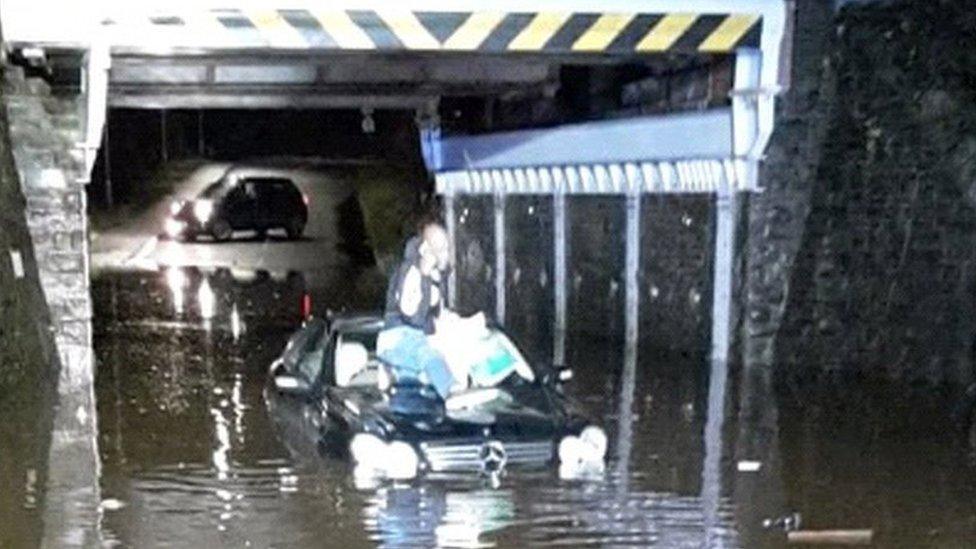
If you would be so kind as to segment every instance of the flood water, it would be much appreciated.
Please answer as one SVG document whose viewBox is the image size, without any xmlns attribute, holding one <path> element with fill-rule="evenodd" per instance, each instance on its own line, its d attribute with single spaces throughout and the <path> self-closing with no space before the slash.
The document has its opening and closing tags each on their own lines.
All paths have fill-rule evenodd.
<svg viewBox="0 0 976 549">
<path fill-rule="evenodd" d="M 266 394 L 266 369 L 308 308 L 321 315 L 326 307 L 364 309 L 377 302 L 377 288 L 354 288 L 359 271 L 351 267 L 333 272 L 277 274 L 188 269 L 100 274 L 94 281 L 102 498 L 119 501 L 105 510 L 100 531 L 108 544 L 129 547 L 522 547 L 534 546 L 777 547 L 786 544 L 782 529 L 763 529 L 763 520 L 799 513 L 804 528 L 871 528 L 878 547 L 976 547 L 976 475 L 969 449 L 927 400 L 852 388 L 849 393 L 812 395 L 803 408 L 778 403 L 732 368 L 727 372 L 692 354 L 639 348 L 628 353 L 617 344 L 571 340 L 566 354 L 577 375 L 566 387 L 610 436 L 609 463 L 604 474 L 582 479 L 560 479 L 556 470 L 506 473 L 497 487 L 477 476 L 443 477 L 365 485 L 353 478 L 349 463 L 322 456 L 304 427 L 302 405 Z M 739 471 L 743 460 L 758 462 L 759 471 Z"/>
</svg>

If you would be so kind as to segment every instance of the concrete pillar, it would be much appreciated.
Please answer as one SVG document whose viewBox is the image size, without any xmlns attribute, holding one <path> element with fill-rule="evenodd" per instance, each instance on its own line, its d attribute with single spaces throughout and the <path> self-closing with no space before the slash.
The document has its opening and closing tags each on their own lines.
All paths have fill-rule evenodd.
<svg viewBox="0 0 976 549">
<path fill-rule="evenodd" d="M 625 341 L 629 344 L 636 344 L 638 338 L 639 306 L 638 272 L 640 261 L 640 235 L 641 195 L 640 190 L 630 185 L 626 198 L 626 241 L 624 282 L 625 280 Z"/>
<path fill-rule="evenodd" d="M 85 72 L 85 133 L 80 171 L 64 170 L 61 178 L 71 195 L 76 197 L 76 207 L 60 212 L 48 212 L 74 221 L 78 230 L 71 235 L 72 253 L 51 254 L 47 268 L 58 273 L 56 278 L 42 276 L 52 315 L 61 324 L 56 338 L 61 358 L 61 371 L 58 382 L 58 406 L 55 413 L 53 435 L 49 455 L 42 547 L 87 547 L 100 544 L 99 517 L 100 496 L 97 411 L 94 388 L 94 363 L 91 328 L 90 261 L 87 219 L 87 194 L 83 186 L 88 183 L 99 147 L 105 140 L 104 130 L 107 114 L 108 71 L 110 60 L 107 44 L 97 43 L 89 50 Z M 51 136 L 50 143 L 58 147 L 76 147 Z M 74 281 L 66 285 L 67 274 Z"/>
<path fill-rule="evenodd" d="M 718 528 L 722 522 L 720 514 L 722 482 L 723 432 L 725 419 L 728 370 L 728 362 L 724 359 L 712 359 L 710 371 L 706 423 L 703 436 L 705 449 L 702 470 L 701 499 L 703 507 L 704 527 L 704 540 L 703 547 L 717 547 L 715 538 Z"/>
<path fill-rule="evenodd" d="M 82 85 L 85 101 L 85 115 L 84 142 L 83 146 L 85 161 L 85 175 L 80 179 L 84 183 L 89 182 L 91 171 L 96 159 L 98 149 L 102 143 L 103 128 L 107 119 L 107 103 L 109 72 L 111 61 L 109 45 L 103 41 L 103 36 L 96 36 L 87 54 L 86 63 L 82 71 L 83 80 Z"/>
<path fill-rule="evenodd" d="M 737 188 L 751 190 L 757 188 L 758 164 L 758 157 L 755 150 L 760 133 L 760 106 L 764 106 L 769 102 L 764 99 L 766 93 L 759 89 L 762 66 L 762 53 L 759 49 L 743 48 L 736 51 L 734 74 L 734 88 L 732 96 L 733 149 Z"/>
<path fill-rule="evenodd" d="M 737 199 L 734 192 L 720 191 L 715 198 L 716 232 L 715 236 L 711 344 L 711 360 L 724 362 L 728 360 L 732 341 L 732 301 L 735 248 L 735 230 L 738 217 Z"/>
<path fill-rule="evenodd" d="M 715 238 L 711 343 L 711 357 L 713 361 L 727 361 L 733 341 L 732 326 L 733 310 L 732 306 L 733 278 L 735 259 L 736 227 L 739 219 L 737 193 L 739 189 L 753 189 L 757 187 L 758 164 L 755 158 L 749 157 L 759 135 L 759 117 L 756 96 L 760 82 L 763 55 L 757 49 L 741 49 L 736 52 L 734 92 L 732 101 L 734 166 L 735 180 L 717 191 L 715 199 L 716 230 Z"/>
<path fill-rule="evenodd" d="M 506 316 L 506 245 L 505 214 L 506 196 L 504 192 L 498 191 L 494 194 L 494 223 L 495 263 L 495 312 L 496 320 L 499 324 L 504 325 Z"/>
<path fill-rule="evenodd" d="M 555 182 L 555 192 L 553 196 L 553 264 L 554 278 L 553 295 L 554 299 L 553 358 L 553 364 L 559 366 L 565 365 L 565 356 L 567 321 L 567 235 L 565 182 L 560 169 L 553 169 L 553 178 Z"/>
<path fill-rule="evenodd" d="M 626 342 L 625 347 L 623 367 L 620 380 L 620 389 L 617 413 L 617 432 L 615 452 L 615 467 L 617 480 L 616 488 L 621 493 L 626 495 L 629 485 L 629 474 L 632 451 L 634 415 L 633 411 L 636 389 L 637 348 L 636 342 Z"/>
</svg>

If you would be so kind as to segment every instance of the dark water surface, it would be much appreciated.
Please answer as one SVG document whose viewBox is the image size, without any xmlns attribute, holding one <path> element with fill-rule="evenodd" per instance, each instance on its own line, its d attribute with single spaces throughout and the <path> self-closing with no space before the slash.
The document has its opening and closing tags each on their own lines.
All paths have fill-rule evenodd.
<svg viewBox="0 0 976 549">
<path fill-rule="evenodd" d="M 358 547 L 391 546 L 525 547 L 529 546 L 776 547 L 786 543 L 783 532 L 763 530 L 762 521 L 796 512 L 808 528 L 872 528 L 880 547 L 976 547 L 976 475 L 966 445 L 938 414 L 892 395 L 872 392 L 812 397 L 819 404 L 800 408 L 780 406 L 734 368 L 728 373 L 695 356 L 644 349 L 627 354 L 619 345 L 571 340 L 566 353 L 577 374 L 567 388 L 606 429 L 611 440 L 606 473 L 591 479 L 562 480 L 555 471 L 509 472 L 495 488 L 481 478 L 460 476 L 362 486 L 354 479 L 348 463 L 320 456 L 305 427 L 302 405 L 265 395 L 265 372 L 310 303 L 319 315 L 326 307 L 366 309 L 378 299 L 377 288 L 356 288 L 357 270 L 279 275 L 189 270 L 101 274 L 95 281 L 97 377 L 103 498 L 119 500 L 106 508 L 101 527 L 106 542 L 129 547 Z M 761 462 L 758 472 L 739 472 L 740 459 Z M 208 300 L 204 280 L 214 296 L 212 319 L 204 320 Z"/>
</svg>

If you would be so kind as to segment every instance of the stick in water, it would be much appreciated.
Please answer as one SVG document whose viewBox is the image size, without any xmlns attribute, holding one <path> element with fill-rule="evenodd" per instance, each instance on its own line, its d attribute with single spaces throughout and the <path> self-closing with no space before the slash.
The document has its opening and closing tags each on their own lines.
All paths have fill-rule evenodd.
<svg viewBox="0 0 976 549">
<path fill-rule="evenodd" d="M 840 545 L 867 545 L 871 544 L 873 536 L 873 530 L 867 529 L 852 529 L 850 530 L 803 530 L 791 531 L 787 533 L 787 540 L 789 544 L 800 544 L 817 545 L 821 544 Z"/>
</svg>

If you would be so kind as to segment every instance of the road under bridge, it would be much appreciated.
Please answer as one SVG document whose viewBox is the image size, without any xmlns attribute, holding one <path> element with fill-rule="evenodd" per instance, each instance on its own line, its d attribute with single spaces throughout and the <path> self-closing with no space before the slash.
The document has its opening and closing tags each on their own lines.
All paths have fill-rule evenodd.
<svg viewBox="0 0 976 549">
<path fill-rule="evenodd" d="M 620 336 L 632 345 L 639 339 L 641 302 L 647 299 L 641 277 L 654 244 L 642 236 L 653 196 L 700 196 L 712 201 L 709 287 L 696 289 L 699 300 L 710 296 L 711 401 L 724 402 L 727 365 L 732 346 L 739 195 L 759 191 L 758 166 L 775 125 L 775 96 L 780 84 L 787 9 L 781 0 L 691 1 L 540 1 L 529 10 L 519 3 L 497 0 L 467 12 L 435 0 L 416 0 L 395 9 L 372 3 L 263 2 L 245 10 L 206 2 L 144 3 L 137 8 L 105 0 L 74 5 L 16 0 L 0 7 L 6 63 L 11 64 L 4 101 L 36 255 L 62 361 L 46 524 L 56 525 L 47 544 L 87 543 L 85 525 L 98 513 L 98 458 L 94 406 L 86 185 L 104 139 L 106 114 L 113 108 L 157 110 L 164 126 L 166 109 L 358 109 L 366 118 L 379 109 L 415 112 L 424 163 L 436 182 L 448 228 L 455 235 L 458 270 L 451 283 L 457 304 L 488 309 L 503 323 L 519 324 L 512 298 L 548 304 L 554 321 L 549 332 L 553 362 L 562 363 L 567 331 L 572 329 L 571 303 L 588 290 L 571 281 L 577 240 L 616 250 L 607 282 Z M 619 69 L 636 65 L 643 71 L 628 89 L 638 96 L 682 67 L 703 67 L 697 79 L 709 93 L 698 109 L 606 109 L 576 123 L 543 128 L 529 117 L 498 131 L 489 116 L 472 132 L 454 131 L 443 118 L 443 103 L 470 97 L 493 106 L 518 98 L 545 104 L 566 81 L 567 67 L 588 67 L 595 82 Z M 597 210 L 616 231 L 591 230 L 583 221 Z M 530 250 L 518 247 L 534 225 L 548 230 Z M 715 475 L 721 448 L 705 467 Z M 552 281 L 524 291 L 525 280 Z M 491 292 L 477 289 L 487 278 Z M 527 256 L 546 258 L 533 266 Z M 624 378 L 634 376 L 632 359 Z M 721 431 L 717 418 L 707 428 Z"/>
</svg>

